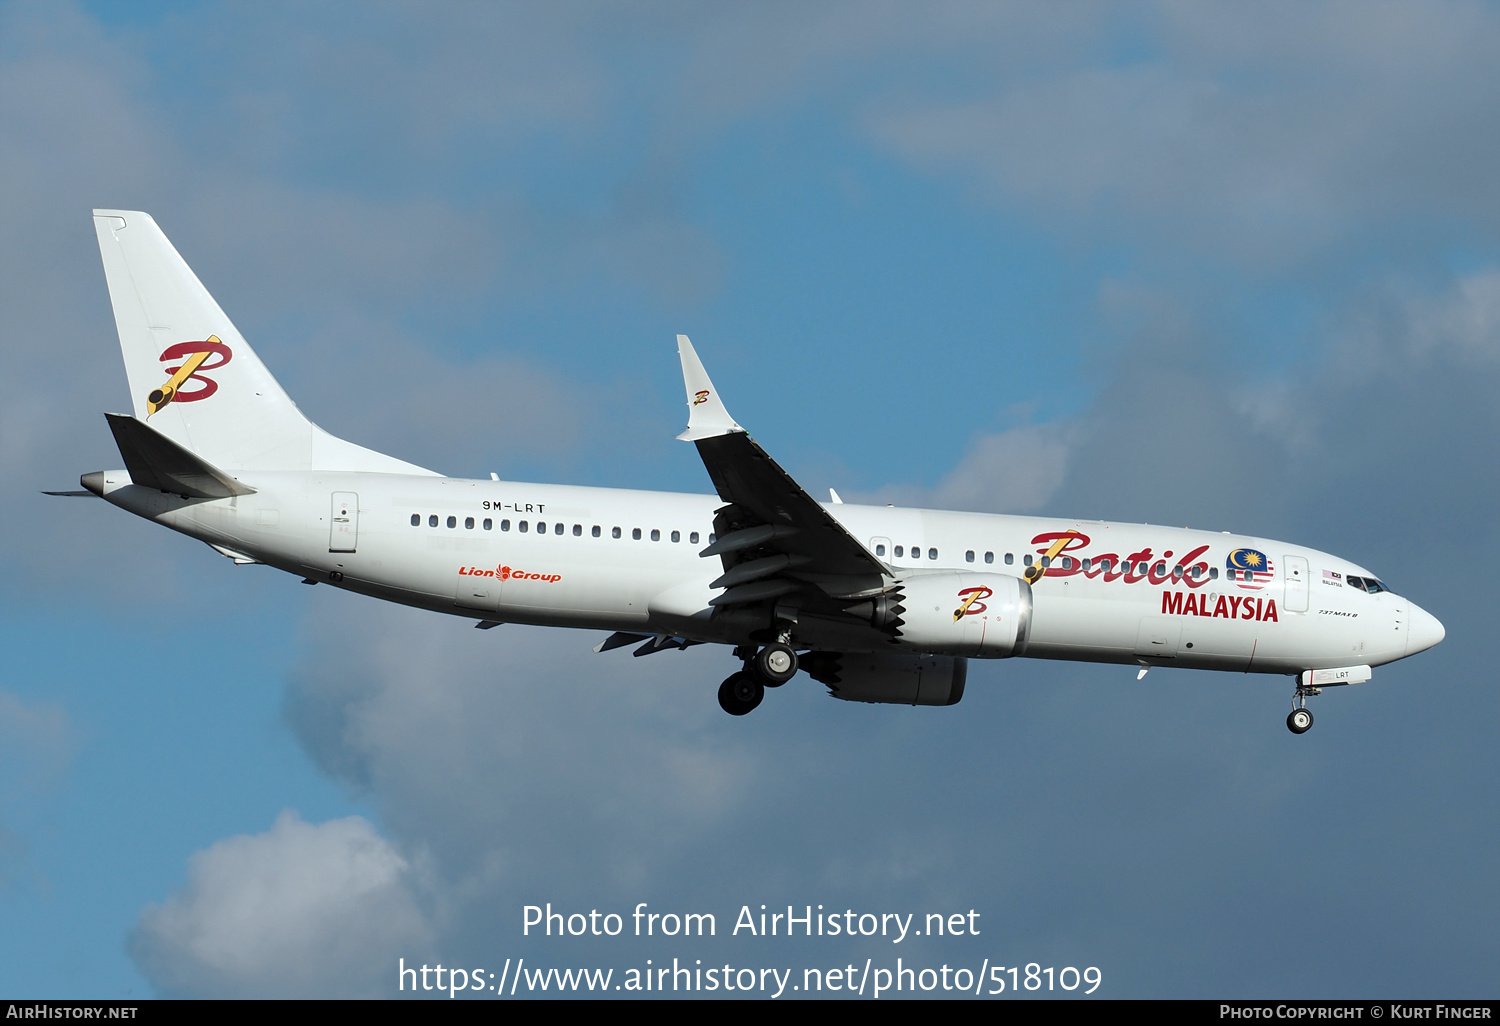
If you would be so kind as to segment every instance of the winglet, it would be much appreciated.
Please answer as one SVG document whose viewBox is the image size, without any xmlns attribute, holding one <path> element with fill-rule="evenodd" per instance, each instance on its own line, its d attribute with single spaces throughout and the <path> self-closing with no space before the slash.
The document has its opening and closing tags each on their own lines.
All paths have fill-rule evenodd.
<svg viewBox="0 0 1500 1026">
<path fill-rule="evenodd" d="M 743 433 L 745 429 L 735 422 L 725 407 L 687 336 L 679 334 L 677 339 L 689 409 L 689 421 L 687 430 L 677 436 L 678 440 L 691 441 L 739 432 Z"/>
</svg>

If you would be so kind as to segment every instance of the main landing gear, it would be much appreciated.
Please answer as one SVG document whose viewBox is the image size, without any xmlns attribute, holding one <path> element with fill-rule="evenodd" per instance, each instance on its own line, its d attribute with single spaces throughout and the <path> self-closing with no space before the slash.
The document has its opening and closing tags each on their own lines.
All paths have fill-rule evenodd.
<svg viewBox="0 0 1500 1026">
<path fill-rule="evenodd" d="M 738 671 L 726 679 L 721 685 L 718 692 L 719 702 L 724 711 L 731 715 L 740 716 L 747 714 L 760 704 L 764 696 L 764 685 L 747 671 Z"/>
<path fill-rule="evenodd" d="M 795 651 L 788 645 L 778 642 L 763 646 L 752 661 L 755 672 L 768 687 L 779 687 L 790 679 L 797 673 L 798 661 Z"/>
<path fill-rule="evenodd" d="M 1301 684 L 1299 676 L 1299 684 L 1294 693 L 1293 700 L 1293 708 L 1286 721 L 1289 730 L 1295 734 L 1303 734 L 1312 727 L 1314 720 L 1312 713 L 1305 706 L 1306 698 L 1321 694 L 1321 688 Z"/>
<path fill-rule="evenodd" d="M 718 696 L 721 707 L 731 715 L 742 716 L 756 708 L 763 700 L 765 688 L 779 687 L 793 677 L 799 668 L 796 650 L 781 640 L 765 645 L 752 654 L 741 648 L 735 654 L 745 659 L 745 668 L 729 676 L 720 686 Z"/>
</svg>

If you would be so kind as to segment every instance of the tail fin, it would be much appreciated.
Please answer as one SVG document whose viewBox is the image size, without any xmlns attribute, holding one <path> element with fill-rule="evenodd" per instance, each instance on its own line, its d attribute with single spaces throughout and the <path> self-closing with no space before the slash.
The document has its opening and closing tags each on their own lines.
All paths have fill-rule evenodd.
<svg viewBox="0 0 1500 1026">
<path fill-rule="evenodd" d="M 120 340 L 136 419 L 148 422 L 155 431 L 224 471 L 285 470 L 337 470 L 421 474 L 429 471 L 328 435 L 307 419 L 280 386 L 149 215 L 138 211 L 94 210 L 94 222 Z"/>
</svg>

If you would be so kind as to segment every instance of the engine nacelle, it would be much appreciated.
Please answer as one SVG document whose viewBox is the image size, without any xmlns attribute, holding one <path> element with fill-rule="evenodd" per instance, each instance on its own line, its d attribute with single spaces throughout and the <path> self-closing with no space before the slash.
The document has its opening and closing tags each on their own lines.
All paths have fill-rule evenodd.
<svg viewBox="0 0 1500 1026">
<path fill-rule="evenodd" d="M 877 653 L 831 653 L 815 652 L 804 657 L 803 664 L 813 678 L 828 686 L 831 696 L 844 700 L 872 703 L 919 705 L 954 705 L 962 698 L 966 680 L 967 664 L 964 658 Z"/>
<path fill-rule="evenodd" d="M 941 572 L 909 576 L 901 580 L 899 606 L 891 608 L 887 625 L 903 645 L 923 653 L 994 658 L 1022 655 L 1029 637 L 1032 610 L 1031 587 L 1020 578 L 1003 574 L 964 572 Z"/>
</svg>

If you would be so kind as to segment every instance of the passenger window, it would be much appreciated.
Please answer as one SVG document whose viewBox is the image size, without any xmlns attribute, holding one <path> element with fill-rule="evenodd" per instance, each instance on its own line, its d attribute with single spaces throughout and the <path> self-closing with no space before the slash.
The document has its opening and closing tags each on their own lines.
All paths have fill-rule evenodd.
<svg viewBox="0 0 1500 1026">
<path fill-rule="evenodd" d="M 1023 561 L 1025 566 L 1029 567 L 1033 565 L 1033 558 L 1031 554 L 1025 554 Z"/>
<path fill-rule="evenodd" d="M 991 551 L 987 551 L 984 556 L 984 562 L 987 564 L 993 564 L 994 560 L 994 553 Z"/>
<path fill-rule="evenodd" d="M 1133 565 L 1131 561 L 1126 560 L 1120 563 L 1121 574 L 1128 575 L 1132 573 Z"/>
<path fill-rule="evenodd" d="M 600 525 L 593 525 L 591 531 L 591 536 L 595 538 L 600 538 L 602 533 Z"/>
<path fill-rule="evenodd" d="M 1081 569 L 1085 572 L 1089 572 L 1092 568 L 1092 561 L 1088 558 L 1082 559 Z"/>
<path fill-rule="evenodd" d="M 1064 556 L 1061 561 L 1062 569 L 1072 569 L 1072 564 L 1073 562 L 1072 557 Z"/>
<path fill-rule="evenodd" d="M 582 524 L 574 524 L 573 527 L 573 535 L 576 537 L 582 537 Z"/>
<path fill-rule="evenodd" d="M 898 559 L 904 556 L 904 546 L 894 546 L 894 554 Z"/>
<path fill-rule="evenodd" d="M 884 557 L 886 553 L 886 549 L 885 545 L 881 544 L 877 544 L 876 549 L 876 556 Z"/>
<path fill-rule="evenodd" d="M 1155 575 L 1160 576 L 1164 575 L 1165 571 L 1165 563 L 1162 561 L 1158 561 L 1155 566 L 1154 571 L 1153 571 Z"/>
<path fill-rule="evenodd" d="M 511 528 L 511 522 L 507 519 L 502 519 L 500 524 L 501 532 L 508 532 Z"/>
<path fill-rule="evenodd" d="M 649 536 L 653 542 L 660 541 L 661 535 L 659 529 L 652 529 Z"/>
<path fill-rule="evenodd" d="M 1043 568 L 1050 568 L 1053 559 L 1049 556 L 1043 555 L 1041 558 L 1041 564 Z"/>
<path fill-rule="evenodd" d="M 975 552 L 972 550 L 967 550 L 965 554 L 965 561 L 971 563 L 975 562 Z"/>
<path fill-rule="evenodd" d="M 709 544 L 715 543 L 716 539 L 716 535 L 711 532 L 708 537 Z"/>
<path fill-rule="evenodd" d="M 633 540 L 641 540 L 642 536 L 642 530 L 639 528 L 634 528 L 632 531 L 632 536 Z"/>
<path fill-rule="evenodd" d="M 434 528 L 438 526 L 438 517 L 435 515 L 430 515 L 428 519 L 429 526 Z"/>
<path fill-rule="evenodd" d="M 451 529 L 457 527 L 457 521 L 456 517 L 451 515 L 447 517 L 446 526 Z"/>
<path fill-rule="evenodd" d="M 700 533 L 695 531 L 690 533 L 689 540 L 691 544 L 699 544 Z"/>
<path fill-rule="evenodd" d="M 1014 558 L 1012 553 L 1005 553 L 1004 558 L 1004 565 L 1013 565 Z"/>
<path fill-rule="evenodd" d="M 420 525 L 420 515 L 413 513 L 410 520 L 411 526 L 415 527 Z"/>
<path fill-rule="evenodd" d="M 1209 572 L 1210 578 L 1214 580 L 1217 580 L 1219 576 L 1219 571 L 1217 567 L 1212 567 Z"/>
<path fill-rule="evenodd" d="M 612 538 L 617 539 L 621 538 L 622 533 L 621 528 L 617 526 L 612 528 Z"/>
<path fill-rule="evenodd" d="M 472 530 L 475 526 L 475 519 L 472 517 L 466 517 L 464 525 L 466 529 Z"/>
<path fill-rule="evenodd" d="M 560 536 L 564 534 L 565 530 L 565 525 L 561 522 L 557 522 L 554 526 L 554 535 Z"/>
<path fill-rule="evenodd" d="M 670 538 L 673 543 L 677 543 L 681 541 L 681 536 L 680 531 L 675 530 L 671 532 Z"/>
<path fill-rule="evenodd" d="M 528 532 L 529 528 L 529 525 L 527 521 L 519 521 L 518 528 L 519 532 L 524 533 Z"/>
<path fill-rule="evenodd" d="M 491 518 L 485 518 L 483 521 L 482 526 L 485 531 L 491 531 L 493 528 L 493 522 Z"/>
<path fill-rule="evenodd" d="M 938 550 L 935 548 L 928 548 L 928 560 L 936 560 L 938 557 Z"/>
</svg>

